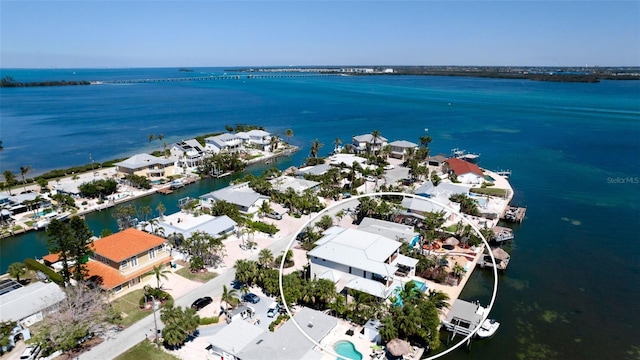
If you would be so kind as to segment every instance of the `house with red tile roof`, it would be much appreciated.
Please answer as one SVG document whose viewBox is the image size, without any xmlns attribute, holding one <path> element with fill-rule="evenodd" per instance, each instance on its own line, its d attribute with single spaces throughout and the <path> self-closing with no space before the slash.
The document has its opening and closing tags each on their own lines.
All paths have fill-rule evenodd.
<svg viewBox="0 0 640 360">
<path fill-rule="evenodd" d="M 166 240 L 162 238 L 133 228 L 129 228 L 120 232 L 93 241 L 93 254 L 85 264 L 88 271 L 87 280 L 95 283 L 105 290 L 117 292 L 121 290 L 132 286 L 140 282 L 143 275 L 151 271 L 155 266 L 169 264 L 172 259 L 166 245 Z M 45 263 L 56 268 L 55 264 L 59 261 L 59 254 L 49 254 L 43 257 Z"/>
<path fill-rule="evenodd" d="M 445 161 L 448 166 L 450 171 L 456 175 L 458 181 L 462 183 L 469 184 L 480 184 L 484 182 L 484 174 L 480 168 L 476 165 L 472 163 L 462 160 L 455 158 L 450 158 Z"/>
</svg>

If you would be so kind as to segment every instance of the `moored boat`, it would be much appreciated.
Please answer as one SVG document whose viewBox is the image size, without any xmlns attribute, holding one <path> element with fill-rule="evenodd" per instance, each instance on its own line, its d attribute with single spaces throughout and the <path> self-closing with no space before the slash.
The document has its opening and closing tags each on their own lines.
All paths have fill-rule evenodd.
<svg viewBox="0 0 640 360">
<path fill-rule="evenodd" d="M 483 321 L 482 325 L 481 325 L 475 335 L 479 338 L 487 338 L 493 336 L 496 332 L 500 325 L 501 324 L 494 319 L 491 319 L 487 318 L 487 319 Z"/>
</svg>

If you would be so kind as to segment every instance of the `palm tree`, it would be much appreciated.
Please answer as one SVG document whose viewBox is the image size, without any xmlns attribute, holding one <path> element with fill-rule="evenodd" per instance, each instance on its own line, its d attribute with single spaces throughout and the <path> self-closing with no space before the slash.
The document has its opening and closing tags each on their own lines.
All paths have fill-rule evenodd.
<svg viewBox="0 0 640 360">
<path fill-rule="evenodd" d="M 260 217 L 264 217 L 264 216 L 272 211 L 272 209 L 270 206 L 270 202 L 268 201 L 264 201 L 261 205 L 259 209 L 259 213 Z"/>
<path fill-rule="evenodd" d="M 228 305 L 224 308 L 226 309 L 230 304 L 233 308 L 238 298 L 237 296 L 237 292 L 234 288 L 229 290 L 226 285 L 223 285 L 223 292 L 221 297 L 221 301 Z"/>
<path fill-rule="evenodd" d="M 260 251 L 259 256 L 258 263 L 263 267 L 268 268 L 273 261 L 274 259 L 272 252 L 269 249 L 265 248 Z"/>
<path fill-rule="evenodd" d="M 285 135 L 287 138 L 287 143 L 290 143 L 290 136 L 291 138 L 294 134 L 292 129 L 286 129 L 285 131 Z"/>
<path fill-rule="evenodd" d="M 337 154 L 340 145 L 342 142 L 342 140 L 340 138 L 336 137 L 334 141 L 334 152 L 336 152 Z"/>
<path fill-rule="evenodd" d="M 166 210 L 166 209 L 162 202 L 159 202 L 156 208 L 156 209 L 158 212 L 161 219 L 163 218 L 163 215 Z"/>
<path fill-rule="evenodd" d="M 157 265 L 159 266 L 154 266 L 152 270 L 148 273 L 146 274 L 150 275 L 154 275 L 157 281 L 157 289 L 161 289 L 160 279 L 162 278 L 166 280 L 168 280 L 168 278 L 166 274 L 171 272 L 168 270 L 164 270 L 162 269 L 162 265 Z"/>
<path fill-rule="evenodd" d="M 15 262 L 10 265 L 8 269 L 8 273 L 11 277 L 15 277 L 18 283 L 19 281 L 20 283 L 20 276 L 24 275 L 26 272 L 25 268 L 23 263 L 19 262 Z"/>
<path fill-rule="evenodd" d="M 372 142 L 374 153 L 375 155 L 377 152 L 377 146 L 378 142 L 381 138 L 381 134 L 379 130 L 373 130 L 371 134 L 373 142 Z"/>
<path fill-rule="evenodd" d="M 432 303 L 437 309 L 441 310 L 447 308 L 450 306 L 448 302 L 449 298 L 449 296 L 445 293 L 439 290 L 438 291 L 430 289 L 428 292 L 426 297 L 428 301 Z"/>
<path fill-rule="evenodd" d="M 25 193 L 26 191 L 26 180 L 25 176 L 31 169 L 32 168 L 28 165 L 26 166 L 20 167 L 20 173 L 24 187 Z"/>
<path fill-rule="evenodd" d="M 149 134 L 148 137 L 149 142 L 153 141 L 155 137 L 154 134 Z"/>
<path fill-rule="evenodd" d="M 324 145 L 322 144 L 321 144 L 317 138 L 312 142 L 310 152 L 312 157 L 315 158 L 317 158 L 319 151 L 319 149 Z"/>
<path fill-rule="evenodd" d="M 276 150 L 278 146 L 278 139 L 276 136 L 272 136 L 270 140 L 270 145 L 269 143 L 270 148 L 270 152 L 274 152 L 275 148 Z"/>
</svg>

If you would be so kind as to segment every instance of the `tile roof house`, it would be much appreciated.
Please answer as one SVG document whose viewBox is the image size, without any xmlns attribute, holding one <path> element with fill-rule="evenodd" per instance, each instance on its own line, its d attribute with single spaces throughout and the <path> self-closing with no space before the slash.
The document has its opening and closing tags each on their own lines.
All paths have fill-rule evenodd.
<svg viewBox="0 0 640 360">
<path fill-rule="evenodd" d="M 405 156 L 407 153 L 407 149 L 415 149 L 419 146 L 416 144 L 408 141 L 402 140 L 397 140 L 388 144 L 391 148 L 390 156 L 396 158 L 404 160 Z"/>
<path fill-rule="evenodd" d="M 409 279 L 405 277 L 415 274 L 415 267 L 419 260 L 400 254 L 399 250 L 401 243 L 381 235 L 360 230 L 337 227 L 332 227 L 325 231 L 322 238 L 316 242 L 316 247 L 308 253 L 312 278 L 321 278 L 330 280 L 336 283 L 336 291 L 342 291 L 345 287 L 365 292 L 383 299 L 388 298 L 396 287 Z"/>
<path fill-rule="evenodd" d="M 205 150 L 208 152 L 212 152 L 215 154 L 222 152 L 233 153 L 242 151 L 245 148 L 243 147 L 244 139 L 238 134 L 224 133 L 222 134 L 205 138 Z"/>
<path fill-rule="evenodd" d="M 192 168 L 200 165 L 206 154 L 203 146 L 195 139 L 191 139 L 178 142 L 171 145 L 170 149 L 171 159 L 175 162 L 177 167 L 185 167 Z"/>
<path fill-rule="evenodd" d="M 476 165 L 472 163 L 462 160 L 455 158 L 451 158 L 446 160 L 446 164 L 448 164 L 450 171 L 455 174 L 457 178 L 461 183 L 472 184 L 481 184 L 484 180 L 484 174 L 480 168 Z"/>
<path fill-rule="evenodd" d="M 115 163 L 117 173 L 123 177 L 130 174 L 152 178 L 168 177 L 168 176 L 173 175 L 174 165 L 174 160 L 170 159 L 156 157 L 145 153 L 137 154 L 121 162 Z"/>
<path fill-rule="evenodd" d="M 165 247 L 165 239 L 133 228 L 129 228 L 114 234 L 98 239 L 93 242 L 94 253 L 86 264 L 88 271 L 87 279 L 96 283 L 104 290 L 112 290 L 116 292 L 139 283 L 143 275 L 149 272 L 156 266 L 169 263 L 172 259 L 168 251 Z"/>
<path fill-rule="evenodd" d="M 264 201 L 269 201 L 269 197 L 260 194 L 251 189 L 248 182 L 232 185 L 200 196 L 201 206 L 210 209 L 214 202 L 222 200 L 228 202 L 237 206 L 241 213 L 248 214 L 256 213 Z"/>
</svg>

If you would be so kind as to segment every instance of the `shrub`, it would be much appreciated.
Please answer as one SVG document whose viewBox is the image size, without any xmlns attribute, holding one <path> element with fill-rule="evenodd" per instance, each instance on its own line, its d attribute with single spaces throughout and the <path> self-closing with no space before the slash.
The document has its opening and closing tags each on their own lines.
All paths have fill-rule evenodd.
<svg viewBox="0 0 640 360">
<path fill-rule="evenodd" d="M 31 270 L 38 271 L 43 273 L 48 276 L 51 280 L 60 285 L 64 282 L 62 275 L 57 273 L 45 265 L 40 263 L 34 259 L 29 258 L 24 260 L 25 267 Z"/>
<path fill-rule="evenodd" d="M 219 317 L 215 316 L 211 317 L 201 317 L 200 320 L 199 324 L 202 325 L 208 325 L 216 323 L 220 322 L 219 321 Z"/>
<path fill-rule="evenodd" d="M 269 331 L 273 332 L 275 331 L 275 327 L 281 323 L 281 322 L 286 320 L 290 317 L 286 314 L 280 314 L 269 326 Z"/>
<path fill-rule="evenodd" d="M 249 225 L 250 228 L 255 230 L 261 232 L 273 235 L 274 234 L 278 232 L 279 230 L 276 225 L 271 224 L 267 224 L 263 222 L 259 221 L 250 221 L 248 225 Z"/>
</svg>

